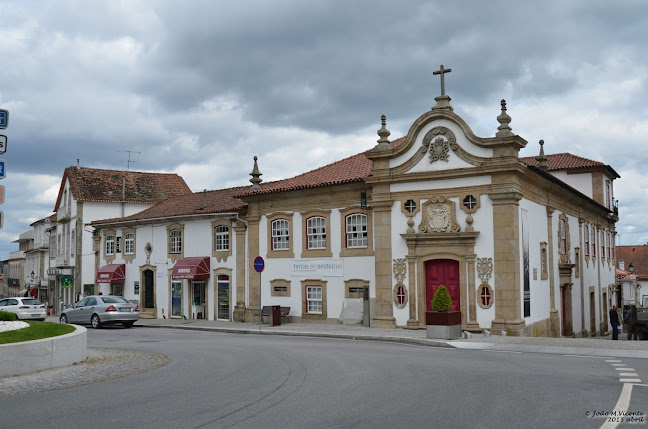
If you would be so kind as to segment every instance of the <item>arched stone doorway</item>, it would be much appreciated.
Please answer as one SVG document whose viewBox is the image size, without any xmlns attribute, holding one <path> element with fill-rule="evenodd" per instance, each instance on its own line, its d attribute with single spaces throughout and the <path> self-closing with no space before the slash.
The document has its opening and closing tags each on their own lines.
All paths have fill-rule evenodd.
<svg viewBox="0 0 648 429">
<path fill-rule="evenodd" d="M 140 317 L 147 318 L 157 318 L 156 294 L 155 273 L 156 267 L 150 265 L 140 266 Z"/>
</svg>

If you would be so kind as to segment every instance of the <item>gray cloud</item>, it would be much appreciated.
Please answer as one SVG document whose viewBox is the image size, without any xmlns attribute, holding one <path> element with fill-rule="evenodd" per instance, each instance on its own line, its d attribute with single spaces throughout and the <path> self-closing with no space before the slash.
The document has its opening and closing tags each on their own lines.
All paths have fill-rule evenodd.
<svg viewBox="0 0 648 429">
<path fill-rule="evenodd" d="M 23 181 L 38 173 L 59 180 L 64 168 L 79 160 L 85 166 L 121 169 L 127 167 L 128 151 L 134 151 L 132 168 L 150 171 L 184 171 L 193 190 L 246 184 L 253 154 L 259 155 L 265 178 L 297 174 L 375 145 L 380 114 L 386 114 L 393 138 L 405 134 L 413 121 L 433 105 L 439 90 L 438 78 L 431 74 L 441 64 L 453 69 L 445 82 L 454 107 L 478 135 L 494 135 L 500 99 L 508 99 L 513 129 L 530 142 L 521 155 L 536 155 L 538 139 L 545 138 L 547 152 L 570 152 L 608 163 L 625 176 L 615 185 L 623 215 L 618 229 L 636 242 L 648 241 L 648 227 L 635 234 L 643 206 L 624 193 L 626 189 L 642 192 L 641 184 L 626 182 L 625 175 L 637 179 L 645 164 L 642 141 L 648 129 L 645 111 L 647 63 L 648 7 L 644 2 L 549 1 L 539 4 L 502 1 L 485 2 L 295 1 L 190 2 L 144 1 L 134 3 L 62 1 L 13 2 L 0 0 L 0 48 L 12 66 L 0 68 L 0 107 L 11 110 L 7 175 L 19 174 Z M 16 248 L 6 243 L 29 228 L 26 220 L 47 216 L 54 205 L 33 201 L 22 191 L 7 189 L 6 223 L 0 237 L 3 254 Z M 327 147 L 328 158 L 314 155 L 313 146 Z"/>
</svg>

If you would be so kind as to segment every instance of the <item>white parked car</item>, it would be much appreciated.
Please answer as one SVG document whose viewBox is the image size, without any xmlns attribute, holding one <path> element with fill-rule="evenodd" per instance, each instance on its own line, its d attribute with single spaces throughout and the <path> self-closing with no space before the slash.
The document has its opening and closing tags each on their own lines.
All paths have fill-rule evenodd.
<svg viewBox="0 0 648 429">
<path fill-rule="evenodd" d="M 24 297 L 11 297 L 0 300 L 0 311 L 5 311 L 15 313 L 20 320 L 37 320 L 44 321 L 46 317 L 46 309 L 44 304 L 37 299 Z"/>
</svg>

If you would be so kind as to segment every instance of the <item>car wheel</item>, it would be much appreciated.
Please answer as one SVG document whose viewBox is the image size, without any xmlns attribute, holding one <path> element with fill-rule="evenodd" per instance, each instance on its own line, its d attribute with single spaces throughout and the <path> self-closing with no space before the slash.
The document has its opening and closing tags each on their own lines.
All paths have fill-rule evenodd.
<svg viewBox="0 0 648 429">
<path fill-rule="evenodd" d="M 97 314 L 93 314 L 92 318 L 91 319 L 91 323 L 92 327 L 96 329 L 101 328 L 102 324 Z"/>
<path fill-rule="evenodd" d="M 68 322 L 67 316 L 64 314 L 63 313 L 60 317 L 60 323 L 67 324 Z"/>
<path fill-rule="evenodd" d="M 135 322 L 124 322 L 123 324 L 124 328 L 128 328 L 127 329 L 132 327 L 134 323 Z"/>
</svg>

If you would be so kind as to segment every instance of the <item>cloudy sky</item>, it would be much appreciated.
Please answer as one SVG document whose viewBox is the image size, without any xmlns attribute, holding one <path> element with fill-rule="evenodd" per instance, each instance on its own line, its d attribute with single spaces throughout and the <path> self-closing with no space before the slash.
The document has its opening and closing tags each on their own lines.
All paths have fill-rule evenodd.
<svg viewBox="0 0 648 429">
<path fill-rule="evenodd" d="M 529 141 L 521 156 L 536 156 L 539 138 L 545 140 L 545 153 L 569 152 L 609 164 L 622 176 L 614 184 L 620 210 L 618 245 L 648 242 L 648 189 L 646 182 L 648 119 L 648 3 L 643 1 L 546 0 L 542 2 L 486 1 L 302 1 L 126 1 L 0 1 L 0 108 L 10 110 L 8 151 L 2 157 L 6 162 L 4 224 L 0 234 L 0 259 L 7 259 L 19 234 L 31 229 L 30 224 L 52 213 L 64 168 L 78 163 L 82 166 L 115 169 L 130 169 L 179 173 L 194 191 L 247 185 L 255 154 L 265 181 L 293 176 L 375 146 L 381 113 L 387 116 L 392 139 L 405 135 L 413 121 L 432 106 L 440 90 L 438 77 L 431 75 L 442 64 L 453 71 L 446 78 L 446 89 L 455 110 L 480 137 L 495 135 L 501 99 L 506 98 L 514 132 Z"/>
</svg>

